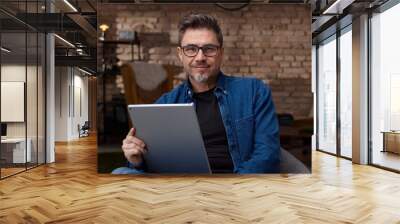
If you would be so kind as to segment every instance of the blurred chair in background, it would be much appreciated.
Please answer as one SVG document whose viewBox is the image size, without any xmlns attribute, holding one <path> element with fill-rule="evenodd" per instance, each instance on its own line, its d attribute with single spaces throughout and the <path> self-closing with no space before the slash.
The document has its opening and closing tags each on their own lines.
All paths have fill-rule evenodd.
<svg viewBox="0 0 400 224">
<path fill-rule="evenodd" d="M 174 76 L 180 73 L 182 69 L 181 67 L 173 65 L 152 64 L 144 62 L 133 62 L 128 64 L 124 64 L 121 68 L 121 73 L 123 78 L 125 97 L 127 105 L 132 104 L 146 104 L 153 103 L 163 94 L 173 89 L 173 84 Z"/>
</svg>

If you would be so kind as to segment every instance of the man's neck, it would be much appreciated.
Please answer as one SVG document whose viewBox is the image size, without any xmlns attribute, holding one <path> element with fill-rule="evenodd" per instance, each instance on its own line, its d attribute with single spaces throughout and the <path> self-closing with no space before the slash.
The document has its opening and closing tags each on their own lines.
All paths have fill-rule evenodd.
<svg viewBox="0 0 400 224">
<path fill-rule="evenodd" d="M 189 80 L 193 90 L 196 93 L 206 92 L 207 91 L 214 88 L 216 86 L 218 75 L 216 78 L 215 76 L 210 78 L 207 82 L 201 83 L 203 82 L 198 82 L 189 77 Z"/>
</svg>

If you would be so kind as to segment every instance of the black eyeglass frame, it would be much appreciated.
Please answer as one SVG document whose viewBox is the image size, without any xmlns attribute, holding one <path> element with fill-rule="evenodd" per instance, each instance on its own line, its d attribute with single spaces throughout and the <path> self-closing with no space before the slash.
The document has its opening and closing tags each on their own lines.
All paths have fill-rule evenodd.
<svg viewBox="0 0 400 224">
<path fill-rule="evenodd" d="M 222 47 L 218 45 L 208 44 L 207 44 L 203 46 L 199 46 L 192 44 L 191 44 L 184 46 L 180 46 L 181 49 L 184 55 L 188 57 L 196 57 L 200 50 L 202 50 L 204 56 L 205 55 L 207 57 L 213 57 L 217 55 L 219 50 Z M 195 47 L 196 51 L 193 55 L 189 54 L 188 55 L 186 51 L 185 53 L 185 48 L 187 48 L 188 47 Z M 205 47 L 206 49 L 207 47 L 211 48 L 215 48 L 216 49 L 215 53 L 212 53 L 211 55 L 205 51 Z"/>
</svg>

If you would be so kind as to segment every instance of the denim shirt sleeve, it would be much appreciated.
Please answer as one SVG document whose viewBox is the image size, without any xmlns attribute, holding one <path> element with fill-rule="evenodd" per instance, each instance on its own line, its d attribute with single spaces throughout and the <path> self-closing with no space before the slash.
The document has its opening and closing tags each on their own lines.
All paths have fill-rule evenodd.
<svg viewBox="0 0 400 224">
<path fill-rule="evenodd" d="M 139 164 L 134 164 L 128 161 L 127 162 L 127 167 L 135 169 L 141 171 L 145 171 L 146 169 L 146 164 L 144 160 L 143 161 L 143 162 Z"/>
<path fill-rule="evenodd" d="M 163 95 L 153 103 L 157 104 L 166 104 L 167 102 L 167 94 L 163 94 Z"/>
<path fill-rule="evenodd" d="M 255 99 L 253 102 L 253 107 L 255 122 L 255 127 L 253 152 L 248 160 L 242 163 L 238 170 L 239 173 L 274 173 L 279 172 L 280 156 L 279 127 L 273 102 L 270 89 L 258 79 L 256 90 Z"/>
</svg>

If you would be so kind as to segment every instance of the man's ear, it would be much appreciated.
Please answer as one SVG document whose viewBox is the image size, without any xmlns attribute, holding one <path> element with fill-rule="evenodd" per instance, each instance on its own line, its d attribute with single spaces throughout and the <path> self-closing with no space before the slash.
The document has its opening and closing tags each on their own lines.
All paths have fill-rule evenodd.
<svg viewBox="0 0 400 224">
<path fill-rule="evenodd" d="M 183 56 L 182 49 L 179 47 L 177 47 L 177 54 L 181 62 L 182 64 L 183 62 Z"/>
</svg>

